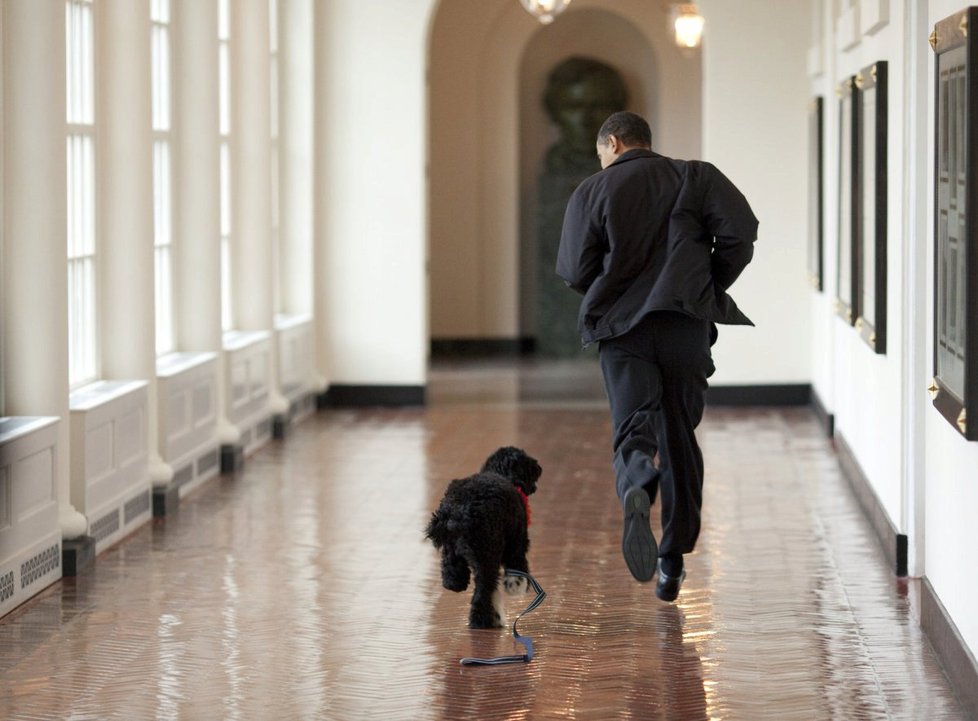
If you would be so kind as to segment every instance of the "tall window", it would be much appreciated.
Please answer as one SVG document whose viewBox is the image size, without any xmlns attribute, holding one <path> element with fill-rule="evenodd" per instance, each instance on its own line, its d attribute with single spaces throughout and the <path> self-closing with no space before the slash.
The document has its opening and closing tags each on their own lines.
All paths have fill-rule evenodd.
<svg viewBox="0 0 978 721">
<path fill-rule="evenodd" d="M 231 131 L 230 114 L 230 31 L 229 0 L 218 0 L 219 70 L 219 123 L 220 145 L 220 198 L 221 265 L 222 329 L 226 331 L 232 329 L 233 323 L 231 285 L 231 181 L 229 148 Z"/>
<path fill-rule="evenodd" d="M 172 256 L 172 242 L 171 119 L 171 51 L 170 28 L 170 0 L 150 0 L 151 12 L 151 38 L 153 133 L 155 296 L 156 330 L 156 353 L 162 354 L 174 351 Z"/>
<path fill-rule="evenodd" d="M 275 312 L 282 312 L 282 307 L 280 274 L 281 260 L 280 221 L 280 186 L 279 165 L 280 161 L 279 136 L 279 63 L 278 40 L 278 0 L 269 0 L 270 54 L 270 110 L 271 144 L 271 244 L 272 255 L 273 299 Z"/>
<path fill-rule="evenodd" d="M 97 378 L 96 275 L 96 225 L 94 67 L 94 0 L 66 0 L 67 190 L 67 231 L 69 342 L 69 382 L 73 388 Z"/>
</svg>

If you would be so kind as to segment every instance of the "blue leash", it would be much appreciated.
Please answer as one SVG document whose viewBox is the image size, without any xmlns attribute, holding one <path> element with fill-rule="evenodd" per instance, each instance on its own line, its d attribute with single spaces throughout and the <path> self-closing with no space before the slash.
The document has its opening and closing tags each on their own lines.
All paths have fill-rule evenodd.
<svg viewBox="0 0 978 721">
<path fill-rule="evenodd" d="M 534 655 L 532 638 L 519 634 L 516 623 L 526 614 L 538 607 L 546 597 L 546 593 L 532 576 L 521 571 L 506 569 L 504 575 L 525 578 L 537 594 L 533 600 L 514 620 L 512 626 L 512 632 L 515 640 L 524 646 L 526 650 L 524 654 L 501 656 L 487 659 L 468 657 L 460 659 L 460 665 L 498 665 L 523 662 L 527 663 L 531 661 Z"/>
</svg>

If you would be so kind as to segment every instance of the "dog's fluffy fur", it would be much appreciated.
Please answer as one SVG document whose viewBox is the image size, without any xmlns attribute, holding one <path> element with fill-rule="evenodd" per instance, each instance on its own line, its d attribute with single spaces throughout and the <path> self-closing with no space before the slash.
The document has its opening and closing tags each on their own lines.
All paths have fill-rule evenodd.
<svg viewBox="0 0 978 721">
<path fill-rule="evenodd" d="M 520 495 L 519 488 L 528 496 L 535 492 L 542 469 L 537 461 L 518 448 L 502 447 L 490 456 L 479 473 L 450 483 L 438 508 L 432 515 L 424 534 L 442 554 L 441 563 L 442 585 L 449 590 L 462 593 L 468 586 L 471 572 L 475 579 L 469 619 L 470 628 L 503 627 L 504 619 L 498 588 L 500 567 L 529 573 L 527 554 L 529 548 L 527 507 Z M 526 579 L 506 576 L 503 585 L 508 594 L 525 593 Z"/>
</svg>

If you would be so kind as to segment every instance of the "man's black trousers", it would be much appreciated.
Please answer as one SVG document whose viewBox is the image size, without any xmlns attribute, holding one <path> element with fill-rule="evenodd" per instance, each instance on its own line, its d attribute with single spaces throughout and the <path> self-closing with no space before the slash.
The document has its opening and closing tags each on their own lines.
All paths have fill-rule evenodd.
<svg viewBox="0 0 978 721">
<path fill-rule="evenodd" d="M 702 418 L 707 379 L 715 371 L 711 355 L 711 323 L 679 313 L 662 311 L 649 314 L 627 334 L 600 342 L 600 360 L 610 405 L 613 431 L 613 462 L 619 499 L 632 487 L 643 487 L 654 503 L 657 490 L 661 492 L 661 515 L 663 534 L 659 546 L 659 554 L 692 552 L 699 533 L 704 469 L 703 458 L 694 433 Z M 659 466 L 653 463 L 658 451 Z"/>
</svg>

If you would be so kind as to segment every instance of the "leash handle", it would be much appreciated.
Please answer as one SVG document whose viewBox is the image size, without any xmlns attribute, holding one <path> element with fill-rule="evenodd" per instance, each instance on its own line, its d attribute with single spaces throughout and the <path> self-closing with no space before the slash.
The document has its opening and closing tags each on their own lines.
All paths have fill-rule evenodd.
<svg viewBox="0 0 978 721">
<path fill-rule="evenodd" d="M 519 634 L 516 623 L 526 614 L 538 607 L 546 597 L 546 593 L 534 578 L 530 574 L 520 571 L 506 568 L 503 575 L 526 578 L 537 595 L 533 600 L 514 620 L 512 626 L 512 632 L 514 639 L 526 649 L 525 654 L 494 657 L 486 659 L 481 658 L 467 657 L 460 659 L 460 665 L 499 665 L 522 662 L 527 663 L 531 661 L 534 655 L 532 638 Z"/>
</svg>

